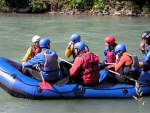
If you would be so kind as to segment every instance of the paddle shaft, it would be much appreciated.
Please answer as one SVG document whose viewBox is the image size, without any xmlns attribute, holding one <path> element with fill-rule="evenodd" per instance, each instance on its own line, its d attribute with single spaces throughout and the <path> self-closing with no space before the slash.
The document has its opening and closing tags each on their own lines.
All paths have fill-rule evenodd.
<svg viewBox="0 0 150 113">
<path fill-rule="evenodd" d="M 141 82 L 132 78 L 127 77 L 122 75 L 123 77 L 135 82 L 137 82 L 147 85 L 149 85 L 143 82 Z M 109 71 L 119 76 L 121 76 L 121 74 L 108 69 L 108 71 Z"/>
<path fill-rule="evenodd" d="M 104 63 L 110 65 L 111 65 L 116 63 Z"/>
<path fill-rule="evenodd" d="M 61 87 L 68 83 L 69 81 L 70 76 L 67 77 L 62 79 L 55 83 L 55 85 L 59 86 L 60 87 Z M 65 62 L 71 65 L 73 65 L 73 64 L 59 57 L 60 60 Z"/>
<path fill-rule="evenodd" d="M 42 74 L 40 67 L 38 65 L 38 68 L 40 72 L 41 77 L 43 82 L 45 82 L 45 81 Z"/>
<path fill-rule="evenodd" d="M 55 83 L 55 85 L 61 87 L 68 83 L 69 81 L 70 76 L 67 77 L 62 79 Z"/>
<path fill-rule="evenodd" d="M 73 64 L 59 57 L 58 57 L 60 60 L 65 62 L 71 65 L 73 65 Z"/>
<path fill-rule="evenodd" d="M 51 89 L 51 87 L 49 83 L 45 82 L 44 78 L 42 74 L 42 72 L 40 68 L 40 66 L 38 66 L 38 70 L 39 69 L 42 80 L 42 82 L 40 82 L 40 85 L 41 89 Z"/>
<path fill-rule="evenodd" d="M 111 70 L 107 70 L 117 75 L 121 76 L 121 74 L 113 71 Z M 124 76 L 123 77 L 136 82 L 137 80 Z"/>
</svg>

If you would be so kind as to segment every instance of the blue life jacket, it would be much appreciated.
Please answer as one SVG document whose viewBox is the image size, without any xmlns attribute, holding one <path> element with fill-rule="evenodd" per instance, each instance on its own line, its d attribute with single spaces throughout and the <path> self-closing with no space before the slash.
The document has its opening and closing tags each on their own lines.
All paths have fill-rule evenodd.
<svg viewBox="0 0 150 113">
<path fill-rule="evenodd" d="M 58 61 L 57 62 L 58 56 L 57 54 L 54 50 L 46 49 L 45 50 L 39 53 L 31 59 L 27 61 L 24 65 L 25 67 L 29 67 L 34 65 L 36 64 L 40 64 L 41 68 L 42 74 L 45 80 L 56 80 L 59 76 L 59 74 Z"/>
<path fill-rule="evenodd" d="M 49 71 L 50 72 L 58 70 L 59 66 L 58 68 L 58 63 L 57 59 L 59 59 L 55 56 L 54 55 L 53 51 L 52 54 L 48 54 L 44 51 L 43 53 L 45 57 L 45 61 L 43 69 L 43 71 Z"/>
</svg>

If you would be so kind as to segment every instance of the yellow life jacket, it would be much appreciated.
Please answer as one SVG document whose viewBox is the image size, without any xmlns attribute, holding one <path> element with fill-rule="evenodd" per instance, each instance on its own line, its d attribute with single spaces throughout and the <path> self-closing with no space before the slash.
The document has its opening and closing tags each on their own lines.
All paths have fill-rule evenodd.
<svg viewBox="0 0 150 113">
<path fill-rule="evenodd" d="M 74 45 L 72 43 L 71 47 L 67 47 L 65 53 L 65 55 L 68 59 L 74 52 L 74 48 L 73 50 Z"/>
</svg>

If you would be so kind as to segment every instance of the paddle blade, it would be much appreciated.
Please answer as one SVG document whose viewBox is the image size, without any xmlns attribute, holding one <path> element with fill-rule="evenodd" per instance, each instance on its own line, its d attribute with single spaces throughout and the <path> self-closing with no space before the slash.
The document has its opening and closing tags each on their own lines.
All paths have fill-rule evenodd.
<svg viewBox="0 0 150 113">
<path fill-rule="evenodd" d="M 61 87 L 68 83 L 69 81 L 69 77 L 71 76 L 66 77 L 68 78 L 64 78 L 55 83 L 55 85 Z"/>
<path fill-rule="evenodd" d="M 51 85 L 49 83 L 42 81 L 44 82 L 40 82 L 40 88 L 43 89 L 51 89 Z"/>
</svg>

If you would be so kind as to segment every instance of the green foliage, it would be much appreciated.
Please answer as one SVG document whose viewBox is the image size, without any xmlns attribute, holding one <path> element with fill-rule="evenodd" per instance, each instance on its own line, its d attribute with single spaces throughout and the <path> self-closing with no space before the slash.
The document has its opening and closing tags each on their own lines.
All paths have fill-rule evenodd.
<svg viewBox="0 0 150 113">
<path fill-rule="evenodd" d="M 108 4 L 112 7 L 114 8 L 116 4 L 116 0 L 109 0 L 109 3 L 106 4 Z"/>
<path fill-rule="evenodd" d="M 3 11 L 6 6 L 5 0 L 0 0 L 0 11 Z"/>
<path fill-rule="evenodd" d="M 4 8 L 3 7 L 7 6 L 6 5 L 5 0 L 0 0 L 0 10 Z"/>
<path fill-rule="evenodd" d="M 150 7 L 146 6 L 145 5 L 142 9 L 143 12 L 146 13 L 150 13 Z"/>
<path fill-rule="evenodd" d="M 66 0 L 66 2 L 64 2 L 64 7 L 67 8 L 74 9 L 78 9 L 81 10 L 79 9 L 84 10 L 88 10 L 92 8 L 94 3 L 94 0 L 67 0 L 69 1 Z"/>
<path fill-rule="evenodd" d="M 143 92 L 141 92 L 141 89 L 138 81 L 136 79 L 135 81 L 135 88 L 137 96 L 133 96 L 133 97 L 137 102 L 138 100 L 140 111 L 140 113 L 142 113 L 142 106 L 144 106 L 145 102 L 146 101 L 141 100 L 144 98 L 142 96 Z"/>
<path fill-rule="evenodd" d="M 93 8 L 94 9 L 104 9 L 105 7 L 104 0 L 95 0 L 95 2 Z"/>
<path fill-rule="evenodd" d="M 131 1 L 127 1 L 126 0 L 125 5 L 128 9 L 133 10 L 135 6 L 135 4 Z"/>
<path fill-rule="evenodd" d="M 6 4 L 10 5 L 8 6 L 10 7 L 19 8 L 26 7 L 28 4 L 28 0 L 5 0 Z"/>
<path fill-rule="evenodd" d="M 66 7 L 72 9 L 76 9 L 80 6 L 78 5 L 83 1 L 81 0 L 69 0 L 65 2 L 64 5 Z"/>
<path fill-rule="evenodd" d="M 71 0 L 70 5 L 73 9 L 77 9 L 75 8 L 79 7 L 79 2 L 80 4 L 81 0 Z"/>
<path fill-rule="evenodd" d="M 142 7 L 142 11 L 145 13 L 150 13 L 150 1 L 148 0 L 146 0 L 146 2 L 144 6 Z"/>
<path fill-rule="evenodd" d="M 84 10 L 88 10 L 92 8 L 94 3 L 93 0 L 81 0 L 81 2 L 79 4 L 80 7 L 78 8 Z"/>
<path fill-rule="evenodd" d="M 137 9 L 141 10 L 145 13 L 149 13 L 150 11 L 150 0 L 0 0 L 0 10 L 3 10 L 4 7 L 12 8 L 13 9 L 21 8 L 25 8 L 29 6 L 32 8 L 32 12 L 39 12 L 47 10 L 51 10 L 49 11 L 56 10 L 57 12 L 57 9 L 61 10 L 63 8 L 75 9 L 82 10 L 98 9 L 107 10 L 109 8 L 115 8 L 117 4 L 116 4 L 117 2 L 121 3 L 125 3 L 125 7 L 128 9 L 132 10 Z M 107 6 L 109 7 L 106 7 Z"/>
<path fill-rule="evenodd" d="M 47 8 L 47 7 L 46 3 L 42 0 L 29 0 L 29 5 L 31 6 L 32 10 L 32 12 L 40 12 L 42 10 Z"/>
</svg>

